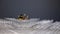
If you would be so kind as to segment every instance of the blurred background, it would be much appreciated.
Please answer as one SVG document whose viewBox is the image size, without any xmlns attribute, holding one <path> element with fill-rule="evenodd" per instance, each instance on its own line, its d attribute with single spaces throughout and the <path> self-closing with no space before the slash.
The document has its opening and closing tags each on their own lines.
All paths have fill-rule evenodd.
<svg viewBox="0 0 60 34">
<path fill-rule="evenodd" d="M 0 0 L 0 18 L 8 17 L 13 18 L 17 18 L 17 16 L 21 14 L 22 12 L 22 14 L 27 13 L 25 14 L 29 15 L 30 18 L 40 18 L 41 20 L 44 19 L 53 19 L 59 21 L 60 21 L 60 1 L 58 0 Z"/>
</svg>

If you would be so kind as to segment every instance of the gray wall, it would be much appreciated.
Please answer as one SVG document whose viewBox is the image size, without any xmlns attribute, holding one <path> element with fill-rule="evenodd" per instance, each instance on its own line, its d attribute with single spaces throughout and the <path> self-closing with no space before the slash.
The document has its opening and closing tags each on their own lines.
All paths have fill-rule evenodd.
<svg viewBox="0 0 60 34">
<path fill-rule="evenodd" d="M 26 14 L 30 15 L 31 18 L 36 18 L 37 17 L 43 19 L 51 19 L 60 20 L 60 14 L 59 16 L 60 12 L 60 7 L 59 9 L 60 5 L 59 7 L 60 2 L 57 0 L 0 0 L 0 17 L 13 17 L 17 18 L 17 14 L 18 15 L 22 13 L 28 13 Z"/>
</svg>

